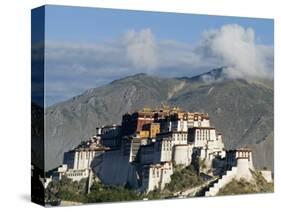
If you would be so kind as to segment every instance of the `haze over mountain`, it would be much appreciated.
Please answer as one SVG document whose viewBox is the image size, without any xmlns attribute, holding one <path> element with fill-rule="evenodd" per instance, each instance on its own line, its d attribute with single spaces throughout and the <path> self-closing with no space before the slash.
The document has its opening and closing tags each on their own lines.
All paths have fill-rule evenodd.
<svg viewBox="0 0 281 212">
<path fill-rule="evenodd" d="M 114 81 L 104 86 L 88 90 L 83 94 L 68 100 L 46 108 L 45 113 L 46 120 L 45 139 L 46 170 L 51 169 L 61 164 L 64 152 L 69 150 L 95 133 L 95 128 L 100 125 L 120 123 L 124 113 L 141 109 L 144 107 L 160 107 L 162 103 L 171 106 L 178 106 L 184 110 L 191 111 L 208 112 L 210 116 L 211 122 L 223 135 L 223 140 L 227 149 L 248 145 L 254 149 L 254 160 L 255 166 L 260 168 L 265 167 L 273 169 L 273 90 L 272 83 L 264 83 L 266 80 L 259 80 L 231 79 L 225 77 L 222 68 L 219 68 L 198 76 L 190 78 L 186 77 L 182 78 L 163 78 L 142 74 L 138 74 Z"/>
</svg>

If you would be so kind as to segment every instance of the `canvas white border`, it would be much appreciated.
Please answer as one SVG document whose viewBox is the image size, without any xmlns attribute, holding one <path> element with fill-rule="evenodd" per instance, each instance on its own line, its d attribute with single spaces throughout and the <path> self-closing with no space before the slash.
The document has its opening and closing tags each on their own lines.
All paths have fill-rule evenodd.
<svg viewBox="0 0 281 212">
<path fill-rule="evenodd" d="M 280 59 L 280 42 L 281 34 L 280 25 L 281 21 L 280 6 L 276 0 L 247 1 L 243 0 L 214 0 L 210 1 L 202 0 L 79 0 L 36 0 L 30 1 L 12 0 L 1 3 L 1 14 L 0 25 L 2 29 L 0 42 L 1 50 L 1 81 L 0 85 L 1 103 L 0 117 L 1 141 L 1 167 L 4 171 L 0 173 L 1 191 L 1 210 L 22 210 L 35 211 L 43 209 L 29 201 L 30 189 L 30 95 L 30 9 L 45 4 L 52 4 L 112 8 L 157 11 L 179 12 L 199 14 L 222 15 L 269 18 L 275 18 L 275 142 L 275 194 L 269 194 L 245 195 L 209 198 L 199 198 L 128 203 L 87 205 L 80 208 L 74 207 L 56 208 L 55 210 L 69 211 L 86 210 L 141 211 L 181 211 L 185 210 L 208 211 L 229 211 L 280 210 L 278 207 L 281 195 L 280 182 L 280 144 L 280 121 L 276 118 L 281 116 L 280 92 L 281 88 L 280 75 Z"/>
</svg>

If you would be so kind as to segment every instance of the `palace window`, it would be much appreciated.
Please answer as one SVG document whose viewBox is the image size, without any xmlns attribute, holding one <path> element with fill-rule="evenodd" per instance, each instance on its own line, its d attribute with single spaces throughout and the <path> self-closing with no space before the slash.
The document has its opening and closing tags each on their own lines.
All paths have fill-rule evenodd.
<svg viewBox="0 0 281 212">
<path fill-rule="evenodd" d="M 203 131 L 202 134 L 202 140 L 204 140 L 205 134 L 205 130 L 201 130 Z"/>
</svg>

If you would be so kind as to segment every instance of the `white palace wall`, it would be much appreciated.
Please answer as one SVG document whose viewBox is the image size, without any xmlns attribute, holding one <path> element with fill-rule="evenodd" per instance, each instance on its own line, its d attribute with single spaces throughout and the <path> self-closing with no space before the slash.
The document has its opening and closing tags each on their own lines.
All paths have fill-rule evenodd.
<svg viewBox="0 0 281 212">
<path fill-rule="evenodd" d="M 171 181 L 171 179 L 170 177 L 173 173 L 173 168 L 171 163 L 168 162 L 163 164 L 158 164 L 152 165 L 150 166 L 148 174 L 148 178 L 146 192 L 152 191 L 155 189 L 164 189 L 165 185 Z"/>
<path fill-rule="evenodd" d="M 184 145 L 175 145 L 174 148 L 173 156 L 173 160 L 175 163 L 176 164 L 181 164 L 187 166 L 191 164 L 192 156 L 193 145 L 190 145 L 186 144 Z"/>
</svg>

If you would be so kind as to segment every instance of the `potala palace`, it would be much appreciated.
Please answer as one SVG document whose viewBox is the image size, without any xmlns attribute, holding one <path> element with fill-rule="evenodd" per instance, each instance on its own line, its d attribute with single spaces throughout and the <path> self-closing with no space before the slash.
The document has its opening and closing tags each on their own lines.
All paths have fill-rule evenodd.
<svg viewBox="0 0 281 212">
<path fill-rule="evenodd" d="M 164 188 L 166 184 L 170 182 L 175 167 L 180 165 L 184 167 L 191 165 L 195 166 L 199 171 L 218 180 L 206 190 L 204 196 L 214 196 L 227 184 L 234 179 L 238 180 L 242 178 L 248 181 L 253 179 L 252 173 L 255 169 L 252 160 L 252 151 L 248 148 L 243 148 L 231 150 L 225 150 L 222 136 L 211 123 L 208 113 L 190 112 L 183 111 L 179 108 L 171 108 L 164 106 L 160 109 L 154 109 L 145 108 L 137 112 L 124 114 L 121 125 L 102 126 L 96 129 L 96 135 L 64 154 L 63 164 L 57 170 L 53 172 L 51 177 L 45 180 L 45 187 L 51 180 L 59 180 L 64 176 L 70 178 L 74 181 L 79 181 L 84 178 L 88 178 L 89 186 L 94 180 L 98 180 L 108 185 L 112 185 L 129 186 L 137 191 L 146 193 L 156 189 L 160 190 Z M 261 171 L 262 175 L 268 182 L 272 182 L 272 176 L 271 171 Z"/>
</svg>

